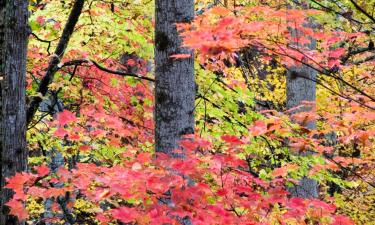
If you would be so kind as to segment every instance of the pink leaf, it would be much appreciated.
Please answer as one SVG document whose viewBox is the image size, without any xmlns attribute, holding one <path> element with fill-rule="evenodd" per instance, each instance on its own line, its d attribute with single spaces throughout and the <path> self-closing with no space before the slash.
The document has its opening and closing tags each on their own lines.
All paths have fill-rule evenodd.
<svg viewBox="0 0 375 225">
<path fill-rule="evenodd" d="M 71 122 L 77 121 L 76 120 L 77 118 L 76 117 L 73 113 L 67 110 L 63 110 L 65 111 L 61 112 L 57 115 L 57 119 L 60 126 L 63 126 Z"/>
</svg>

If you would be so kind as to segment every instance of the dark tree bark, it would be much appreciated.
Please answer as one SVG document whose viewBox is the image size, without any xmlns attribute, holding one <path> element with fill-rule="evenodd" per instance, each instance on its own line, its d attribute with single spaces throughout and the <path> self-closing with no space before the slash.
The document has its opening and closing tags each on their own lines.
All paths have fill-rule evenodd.
<svg viewBox="0 0 375 225">
<path fill-rule="evenodd" d="M 3 205 L 10 199 L 13 194 L 11 190 L 3 188 L 5 184 L 5 178 L 14 175 L 16 172 L 25 171 L 27 167 L 27 159 L 28 153 L 26 147 L 26 124 L 25 97 L 27 45 L 29 31 L 28 30 L 28 0 L 0 0 L 0 94 L 1 92 L 0 107 L 0 164 L 1 171 L 0 180 L 1 187 L 0 212 L 0 225 L 9 225 L 22 224 L 15 217 L 7 215 L 9 208 Z"/>
<path fill-rule="evenodd" d="M 175 156 L 172 151 L 178 147 L 178 142 L 182 135 L 190 134 L 194 133 L 194 106 L 196 89 L 194 75 L 194 63 L 193 56 L 189 58 L 175 60 L 169 57 L 174 54 L 194 54 L 191 50 L 186 49 L 181 46 L 181 39 L 176 29 L 175 23 L 190 22 L 194 16 L 194 0 L 156 0 L 155 7 L 156 22 L 155 27 L 155 123 L 155 151 L 162 152 Z"/>
</svg>

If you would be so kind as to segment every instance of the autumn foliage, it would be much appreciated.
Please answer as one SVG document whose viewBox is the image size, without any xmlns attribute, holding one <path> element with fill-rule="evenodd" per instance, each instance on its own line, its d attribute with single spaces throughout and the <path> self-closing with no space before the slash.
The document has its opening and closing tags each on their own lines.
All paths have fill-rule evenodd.
<svg viewBox="0 0 375 225">
<path fill-rule="evenodd" d="M 39 113 L 28 131 L 30 155 L 30 170 L 8 178 L 6 187 L 14 191 L 13 199 L 7 203 L 11 214 L 32 224 L 57 221 L 79 224 L 167 224 L 180 224 L 189 220 L 194 224 L 321 224 L 348 225 L 372 220 L 351 214 L 344 204 L 353 204 L 347 196 L 362 196 L 359 206 L 373 196 L 375 98 L 373 60 L 366 60 L 374 51 L 364 51 L 354 55 L 353 50 L 367 47 L 368 33 L 360 31 L 339 30 L 329 24 L 322 23 L 327 13 L 318 9 L 292 8 L 278 5 L 273 1 L 254 1 L 248 6 L 225 6 L 207 9 L 190 24 L 178 24 L 185 46 L 196 50 L 198 92 L 196 111 L 198 124 L 195 135 L 185 135 L 176 151 L 185 157 L 173 158 L 153 151 L 153 87 L 148 60 L 152 59 L 152 20 L 147 14 L 149 8 L 135 2 L 133 9 L 121 3 L 112 8 L 108 3 L 93 3 L 94 7 L 85 11 L 73 39 L 54 82 L 50 85 L 54 113 Z M 273 108 L 258 110 L 253 86 L 275 87 L 274 91 L 264 90 L 263 99 L 284 88 L 283 80 L 274 81 L 242 76 L 245 62 L 238 63 L 244 49 L 257 49 L 261 63 L 272 76 L 280 77 L 287 68 L 306 65 L 317 70 L 321 76 L 316 82 L 320 84 L 317 103 L 305 102 L 299 107 L 311 107 L 312 111 L 295 113 L 298 109 L 285 110 L 275 107 L 279 102 Z M 36 95 L 35 88 L 49 59 L 38 40 L 30 39 L 29 56 L 28 95 Z M 47 16 L 36 9 L 31 24 L 38 34 L 52 41 L 60 30 L 64 16 L 53 22 L 46 20 Z M 298 180 L 308 175 L 319 182 L 319 199 L 304 199 L 290 196 L 287 188 L 298 184 Z M 140 56 L 121 63 L 117 47 L 107 43 L 117 43 L 125 52 Z M 91 62 L 118 72 L 136 71 L 137 76 L 129 77 L 104 71 Z M 317 121 L 317 128 L 312 130 L 302 126 L 312 120 Z M 47 2 L 48 14 L 62 5 Z M 184 54 L 170 55 L 172 61 L 193 56 Z M 332 183 L 342 188 L 340 192 L 329 194 Z M 127 26 L 126 32 L 120 29 L 109 30 L 110 25 L 117 27 Z M 307 151 L 314 153 L 308 156 L 300 156 Z M 117 17 L 113 12 L 121 14 L 127 19 Z M 62 101 L 64 108 L 56 110 Z M 60 160 L 60 166 L 50 166 Z M 93 23 L 102 25 L 93 29 Z M 43 209 L 35 210 L 35 204 Z M 313 43 L 317 48 L 308 48 Z M 142 76 L 150 79 L 137 79 Z"/>
</svg>

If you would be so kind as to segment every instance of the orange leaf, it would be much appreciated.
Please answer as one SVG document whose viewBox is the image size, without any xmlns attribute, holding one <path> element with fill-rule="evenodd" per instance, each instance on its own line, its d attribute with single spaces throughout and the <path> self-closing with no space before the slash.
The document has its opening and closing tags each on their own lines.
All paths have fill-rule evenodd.
<svg viewBox="0 0 375 225">
<path fill-rule="evenodd" d="M 172 58 L 176 60 L 177 59 L 181 59 L 190 58 L 191 56 L 191 54 L 173 54 L 175 55 L 170 55 L 170 58 Z"/>
<path fill-rule="evenodd" d="M 249 130 L 253 136 L 258 136 L 266 133 L 267 131 L 267 127 L 264 121 L 259 120 L 255 122 L 249 129 Z"/>
<path fill-rule="evenodd" d="M 285 167 L 279 167 L 281 168 L 277 168 L 272 172 L 272 176 L 274 177 L 283 176 L 287 175 L 287 168 Z"/>
</svg>

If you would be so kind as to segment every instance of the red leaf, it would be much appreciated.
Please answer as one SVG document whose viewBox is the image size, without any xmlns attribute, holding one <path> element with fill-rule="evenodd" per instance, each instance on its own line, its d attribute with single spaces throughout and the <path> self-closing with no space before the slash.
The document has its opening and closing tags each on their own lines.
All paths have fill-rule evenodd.
<svg viewBox="0 0 375 225">
<path fill-rule="evenodd" d="M 60 127 L 61 128 L 59 128 L 55 131 L 53 135 L 56 137 L 64 138 L 68 133 L 65 129 Z"/>
<path fill-rule="evenodd" d="M 126 207 L 122 207 L 120 208 L 111 210 L 112 215 L 114 218 L 119 220 L 124 223 L 132 223 L 137 218 L 138 214 L 138 213 L 135 209 Z"/>
<path fill-rule="evenodd" d="M 68 136 L 68 140 L 72 141 L 76 141 L 80 139 L 80 136 L 77 134 L 72 134 Z"/>
<path fill-rule="evenodd" d="M 37 167 L 35 167 L 35 171 L 36 170 L 39 177 L 43 177 L 49 174 L 50 170 L 47 166 L 43 165 Z"/>
<path fill-rule="evenodd" d="M 39 16 L 36 18 L 36 22 L 41 25 L 43 25 L 45 22 L 45 18 L 41 16 Z"/>
<path fill-rule="evenodd" d="M 335 215 L 334 218 L 334 223 L 332 224 L 341 225 L 353 225 L 355 224 L 352 220 L 347 217 L 340 215 Z"/>
<path fill-rule="evenodd" d="M 71 122 L 76 121 L 77 118 L 76 117 L 73 113 L 67 110 L 63 110 L 65 111 L 61 112 L 57 115 L 57 119 L 60 126 L 63 126 Z"/>
<path fill-rule="evenodd" d="M 25 184 L 29 181 L 36 177 L 35 176 L 31 174 L 25 173 L 17 173 L 16 175 L 10 178 L 7 178 L 7 183 L 8 183 L 5 187 L 5 188 L 14 189 L 12 190 L 19 189 L 23 189 Z"/>
<path fill-rule="evenodd" d="M 129 59 L 126 64 L 130 66 L 135 66 L 136 65 L 136 61 L 133 59 Z"/>
<path fill-rule="evenodd" d="M 24 206 L 22 202 L 14 199 L 13 199 L 4 205 L 8 205 L 6 206 L 10 207 L 10 212 L 9 214 L 16 216 L 17 216 L 20 221 L 24 220 L 28 218 L 28 213 Z"/>
<path fill-rule="evenodd" d="M 221 136 L 221 139 L 226 142 L 232 144 L 237 145 L 244 144 L 244 142 L 240 140 L 240 139 L 235 136 L 229 135 L 225 135 Z"/>
<path fill-rule="evenodd" d="M 329 53 L 330 57 L 337 59 L 341 57 L 345 52 L 346 51 L 345 48 L 338 48 L 334 50 Z"/>
<path fill-rule="evenodd" d="M 150 162 L 151 160 L 151 154 L 146 152 L 141 152 L 143 153 L 139 153 L 137 156 L 137 158 L 138 162 L 143 163 Z"/>
<path fill-rule="evenodd" d="M 59 22 L 55 22 L 53 28 L 56 30 L 60 30 L 61 28 L 61 23 Z"/>
<path fill-rule="evenodd" d="M 89 151 L 91 148 L 91 147 L 87 145 L 83 145 L 79 147 L 79 150 L 85 152 L 85 151 Z"/>
<path fill-rule="evenodd" d="M 225 189 L 219 189 L 217 192 L 218 195 L 220 196 L 224 196 L 229 192 Z"/>
<path fill-rule="evenodd" d="M 226 16 L 231 13 L 231 11 L 224 7 L 215 7 L 211 9 L 210 12 L 210 13 L 223 16 Z"/>
<path fill-rule="evenodd" d="M 182 140 L 179 142 L 180 146 L 181 146 L 188 151 L 195 151 L 199 146 L 196 142 L 189 140 Z"/>
</svg>

